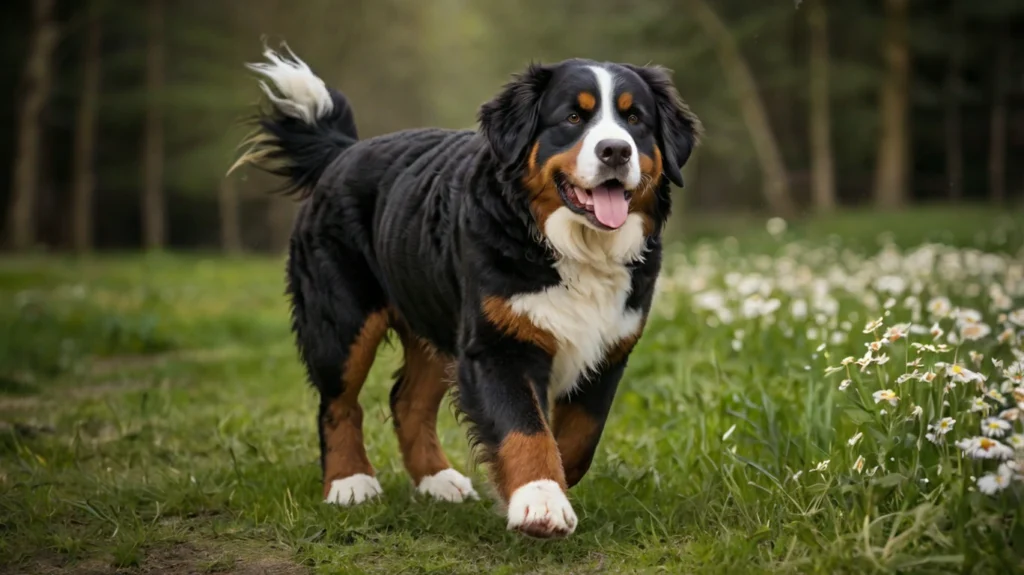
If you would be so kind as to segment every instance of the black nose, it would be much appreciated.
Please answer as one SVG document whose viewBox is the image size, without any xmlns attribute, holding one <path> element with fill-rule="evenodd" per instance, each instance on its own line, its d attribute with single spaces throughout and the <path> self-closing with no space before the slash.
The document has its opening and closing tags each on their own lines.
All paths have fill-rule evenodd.
<svg viewBox="0 0 1024 575">
<path fill-rule="evenodd" d="M 597 155 L 604 164 L 614 168 L 624 165 L 629 161 L 631 154 L 631 146 L 627 141 L 619 139 L 606 139 L 597 143 L 596 148 Z"/>
</svg>

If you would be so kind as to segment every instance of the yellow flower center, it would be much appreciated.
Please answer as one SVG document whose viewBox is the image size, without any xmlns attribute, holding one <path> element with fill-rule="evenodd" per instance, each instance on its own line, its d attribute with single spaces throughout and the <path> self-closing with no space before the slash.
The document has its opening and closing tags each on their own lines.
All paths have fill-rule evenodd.
<svg viewBox="0 0 1024 575">
<path fill-rule="evenodd" d="M 984 450 L 987 451 L 994 447 L 997 443 L 992 440 L 986 438 L 982 438 L 979 442 L 979 447 Z"/>
</svg>

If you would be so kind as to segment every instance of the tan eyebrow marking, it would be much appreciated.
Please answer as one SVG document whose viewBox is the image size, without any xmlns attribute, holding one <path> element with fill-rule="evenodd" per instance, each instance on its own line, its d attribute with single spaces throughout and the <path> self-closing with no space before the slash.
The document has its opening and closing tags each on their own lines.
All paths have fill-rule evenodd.
<svg viewBox="0 0 1024 575">
<path fill-rule="evenodd" d="M 591 111 L 595 108 L 596 104 L 596 99 L 594 95 L 588 92 L 584 91 L 579 93 L 577 98 L 579 106 L 586 111 Z"/>
<path fill-rule="evenodd" d="M 631 108 L 633 103 L 633 95 L 629 92 L 624 92 L 618 97 L 617 104 L 619 110 L 624 112 Z"/>
</svg>

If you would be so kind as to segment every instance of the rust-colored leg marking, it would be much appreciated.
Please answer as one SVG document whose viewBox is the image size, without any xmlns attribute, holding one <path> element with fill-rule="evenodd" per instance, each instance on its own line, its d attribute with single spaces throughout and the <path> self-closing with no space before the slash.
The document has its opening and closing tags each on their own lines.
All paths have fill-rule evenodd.
<svg viewBox="0 0 1024 575">
<path fill-rule="evenodd" d="M 601 429 L 601 423 L 581 407 L 570 404 L 557 404 L 554 409 L 553 418 L 554 433 L 562 461 L 567 486 L 571 487 L 577 484 L 586 473 L 590 466 L 595 452 Z"/>
<path fill-rule="evenodd" d="M 503 499 L 507 501 L 516 489 L 530 482 L 544 479 L 553 480 L 564 490 L 567 486 L 558 447 L 550 431 L 529 435 L 513 432 L 507 435 L 499 447 L 492 470 L 494 483 Z"/>
<path fill-rule="evenodd" d="M 329 495 L 332 481 L 345 478 L 359 473 L 374 476 L 375 472 L 366 454 L 362 430 L 363 413 L 358 401 L 358 396 L 375 359 L 377 348 L 388 327 L 387 315 L 381 312 L 368 316 L 359 334 L 350 347 L 348 356 L 343 369 L 342 393 L 327 404 L 321 423 L 324 434 L 324 498 Z"/>
<path fill-rule="evenodd" d="M 436 433 L 437 412 L 448 388 L 446 370 L 451 361 L 437 354 L 427 343 L 415 337 L 403 333 L 401 338 L 404 348 L 405 359 L 391 397 L 391 407 L 394 419 L 394 425 L 405 466 L 415 484 L 419 484 L 422 478 L 433 475 L 450 467 Z"/>
</svg>

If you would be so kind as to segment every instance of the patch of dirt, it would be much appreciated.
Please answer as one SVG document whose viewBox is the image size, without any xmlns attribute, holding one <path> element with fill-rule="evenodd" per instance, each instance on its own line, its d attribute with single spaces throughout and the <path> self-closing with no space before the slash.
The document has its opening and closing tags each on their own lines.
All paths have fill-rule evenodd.
<svg viewBox="0 0 1024 575">
<path fill-rule="evenodd" d="M 124 355 L 96 358 L 89 363 L 89 372 L 93 375 L 100 376 L 107 375 L 125 370 L 149 369 L 176 361 L 184 361 L 202 363 L 221 361 L 241 356 L 249 351 L 243 347 L 225 347 L 209 349 L 191 349 L 171 351 L 163 353 L 152 354 Z"/>
<path fill-rule="evenodd" d="M 181 543 L 173 545 L 152 547 L 142 552 L 138 565 L 130 567 L 115 567 L 112 560 L 91 559 L 69 563 L 58 555 L 37 556 L 25 564 L 4 572 L 16 575 L 211 575 L 307 575 L 311 570 L 281 556 L 281 552 L 265 546 L 227 544 L 223 546 L 201 545 L 190 543 Z"/>
<path fill-rule="evenodd" d="M 91 376 L 100 377 L 116 374 L 121 371 L 151 369 L 176 361 L 183 361 L 199 363 L 210 363 L 242 356 L 248 351 L 243 348 L 228 347 L 213 349 L 183 350 L 156 354 L 142 355 L 126 355 L 91 359 L 86 370 Z M 128 381 L 119 381 L 74 387 L 60 388 L 58 397 L 48 393 L 34 395 L 0 396 L 0 412 L 16 412 L 49 404 L 59 400 L 96 398 L 111 394 L 142 390 L 152 388 L 153 384 Z"/>
</svg>

